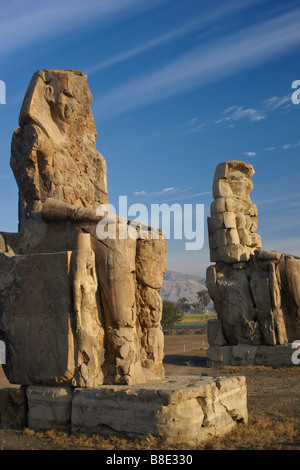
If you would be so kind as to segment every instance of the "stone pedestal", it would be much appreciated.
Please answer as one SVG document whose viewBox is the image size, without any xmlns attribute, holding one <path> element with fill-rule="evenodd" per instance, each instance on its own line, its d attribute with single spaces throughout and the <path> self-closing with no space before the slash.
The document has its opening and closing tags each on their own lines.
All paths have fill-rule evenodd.
<svg viewBox="0 0 300 470">
<path fill-rule="evenodd" d="M 242 366 L 253 365 L 278 366 L 293 366 L 292 356 L 295 351 L 295 347 L 293 347 L 293 343 L 282 345 L 270 346 L 262 345 L 256 346 L 244 344 L 239 344 L 231 346 L 229 345 L 222 346 L 216 345 L 211 345 L 207 351 L 207 357 L 212 364 L 217 365 L 223 364 L 226 365 Z"/>
<path fill-rule="evenodd" d="M 247 392 L 245 378 L 241 376 L 229 378 L 222 377 L 172 376 L 160 380 L 136 386 L 112 385 L 90 388 L 52 387 L 30 386 L 27 390 L 28 414 L 28 426 L 36 430 L 53 428 L 66 431 L 106 435 L 115 435 L 132 438 L 146 438 L 150 435 L 161 438 L 166 442 L 197 444 L 213 436 L 219 436 L 231 431 L 238 421 L 246 423 L 248 419 L 247 404 Z"/>
<path fill-rule="evenodd" d="M 56 429 L 67 432 L 70 431 L 71 425 L 71 414 L 73 394 L 73 387 L 57 387 L 35 386 L 29 386 L 26 392 L 28 407 L 27 423 L 28 427 L 37 431 L 40 430 Z"/>
<path fill-rule="evenodd" d="M 19 429 L 25 427 L 27 422 L 27 417 L 26 394 L 25 389 L 9 388 L 2 388 L 0 391 L 0 428 L 15 429 Z"/>
</svg>

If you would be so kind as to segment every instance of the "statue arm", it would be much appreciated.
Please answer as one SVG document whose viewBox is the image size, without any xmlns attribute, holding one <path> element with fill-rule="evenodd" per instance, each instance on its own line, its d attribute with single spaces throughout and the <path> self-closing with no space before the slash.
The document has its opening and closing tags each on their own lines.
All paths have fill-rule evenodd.
<svg viewBox="0 0 300 470">
<path fill-rule="evenodd" d="M 101 219 L 101 217 L 96 215 L 96 210 L 89 208 L 80 207 L 75 205 L 69 204 L 62 201 L 57 200 L 53 198 L 48 198 L 44 203 L 41 211 L 43 219 L 54 221 L 69 221 L 77 222 L 98 223 Z"/>
</svg>

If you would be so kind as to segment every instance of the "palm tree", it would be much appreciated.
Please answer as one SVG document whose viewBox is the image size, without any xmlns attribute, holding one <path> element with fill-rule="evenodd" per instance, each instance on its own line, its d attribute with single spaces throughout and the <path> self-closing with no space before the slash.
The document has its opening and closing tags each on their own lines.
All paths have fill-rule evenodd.
<svg viewBox="0 0 300 470">
<path fill-rule="evenodd" d="M 199 301 L 200 308 L 203 310 L 208 305 L 211 300 L 206 289 L 202 290 L 197 292 L 197 296 Z"/>
<path fill-rule="evenodd" d="M 188 301 L 189 300 L 185 297 L 183 297 L 178 299 L 177 303 L 180 307 L 181 311 L 185 312 L 185 314 L 189 306 Z"/>
<path fill-rule="evenodd" d="M 198 313 L 197 310 L 199 307 L 199 302 L 195 302 L 191 304 L 194 308 L 194 313 L 197 314 Z"/>
</svg>

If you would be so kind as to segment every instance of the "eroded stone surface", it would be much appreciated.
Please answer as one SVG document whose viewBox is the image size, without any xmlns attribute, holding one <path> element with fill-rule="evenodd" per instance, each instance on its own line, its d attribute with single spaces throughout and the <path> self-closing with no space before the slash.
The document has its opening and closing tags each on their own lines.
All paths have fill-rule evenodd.
<svg viewBox="0 0 300 470">
<path fill-rule="evenodd" d="M 35 430 L 57 429 L 67 432 L 76 432 L 106 435 L 117 435 L 130 438 L 147 438 L 151 436 L 159 437 L 166 442 L 195 445 L 211 437 L 224 435 L 233 429 L 236 423 L 248 423 L 247 400 L 247 390 L 245 377 L 237 376 L 229 378 L 221 377 L 172 376 L 135 386 L 117 385 L 104 385 L 92 388 L 54 387 L 34 385 L 23 389 L 4 389 L 0 391 L 0 425 L 11 428 L 28 427 Z"/>
<path fill-rule="evenodd" d="M 26 391 L 28 409 L 27 424 L 29 428 L 36 430 L 56 429 L 67 432 L 70 431 L 71 425 L 71 416 L 73 393 L 73 387 L 48 387 L 34 385 L 36 386 L 29 386 Z"/>
<path fill-rule="evenodd" d="M 27 411 L 26 390 L 22 388 L 23 389 L 11 388 L 0 388 L 0 428 L 15 429 L 20 429 L 25 427 L 27 423 Z"/>
<path fill-rule="evenodd" d="M 96 208 L 108 202 L 105 159 L 96 149 L 96 130 L 90 106 L 92 101 L 86 75 L 78 71 L 52 69 L 35 72 L 26 93 L 19 118 L 20 128 L 13 134 L 11 164 L 19 189 L 19 234 L 0 233 L 0 288 L 3 293 L 0 299 L 0 330 L 7 349 L 7 362 L 5 369 L 11 383 L 55 385 L 96 386 L 105 383 L 132 384 L 163 377 L 163 337 L 160 324 L 162 309 L 160 292 L 166 267 L 166 240 L 157 229 L 157 239 L 150 239 L 151 227 L 144 228 L 137 239 L 131 234 L 136 231 L 129 222 L 116 216 L 114 223 L 116 238 L 99 238 L 97 224 L 107 216 L 107 205 L 99 216 Z"/>
<path fill-rule="evenodd" d="M 228 161 L 217 166 L 213 186 L 213 195 L 215 199 L 211 205 L 211 216 L 208 221 L 211 261 L 216 263 L 207 268 L 206 283 L 210 296 L 213 300 L 220 324 L 211 325 L 209 337 L 209 341 L 212 347 L 209 353 L 213 358 L 225 356 L 228 361 L 228 350 L 221 351 L 220 328 L 224 337 L 224 345 L 231 345 L 233 354 L 230 360 L 235 361 L 235 345 L 272 346 L 287 345 L 300 337 L 299 294 L 300 290 L 300 257 L 262 249 L 260 238 L 256 233 L 257 225 L 257 207 L 251 202 L 249 194 L 253 187 L 252 178 L 254 170 L 250 164 L 238 161 Z M 269 350 L 272 358 L 278 362 L 278 354 Z M 241 361 L 247 359 L 242 353 Z M 248 362 L 251 363 L 252 351 Z"/>
<path fill-rule="evenodd" d="M 127 387 L 104 386 L 94 389 L 75 389 L 72 407 L 72 431 L 76 432 L 123 435 L 130 437 L 145 437 L 149 435 L 158 435 L 167 442 L 178 443 L 198 443 L 209 437 L 224 434 L 230 431 L 238 421 L 248 422 L 246 385 L 244 377 L 220 378 L 185 376 L 174 376 L 139 386 Z"/>
</svg>

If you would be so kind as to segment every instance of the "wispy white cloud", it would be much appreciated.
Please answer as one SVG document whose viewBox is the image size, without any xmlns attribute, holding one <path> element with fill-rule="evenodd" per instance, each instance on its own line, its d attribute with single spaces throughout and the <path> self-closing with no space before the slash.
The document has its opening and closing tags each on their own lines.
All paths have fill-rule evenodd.
<svg viewBox="0 0 300 470">
<path fill-rule="evenodd" d="M 140 191 L 138 191 L 134 192 L 134 194 L 135 196 L 146 195 L 146 191 L 144 190 Z"/>
<path fill-rule="evenodd" d="M 148 198 L 150 197 L 163 195 L 172 192 L 174 192 L 178 189 L 174 187 L 169 186 L 171 187 L 166 187 L 160 190 L 156 191 L 148 192 L 145 190 L 137 191 L 133 193 L 136 196 L 145 196 Z"/>
<path fill-rule="evenodd" d="M 291 95 L 293 94 L 290 94 L 280 97 L 275 96 L 267 99 L 265 100 L 266 108 L 271 110 L 275 110 L 279 108 L 283 108 L 286 109 L 290 107 L 292 103 L 291 102 Z"/>
<path fill-rule="evenodd" d="M 161 191 L 164 193 L 171 191 L 175 189 L 174 187 L 168 187 L 166 188 L 165 188 Z"/>
<path fill-rule="evenodd" d="M 118 114 L 142 106 L 159 101 L 171 96 L 205 84 L 220 80 L 237 72 L 252 67 L 281 53 L 291 47 L 300 43 L 300 7 L 290 12 L 232 34 L 183 54 L 178 57 L 158 70 L 144 74 L 108 92 L 105 97 L 95 103 L 95 109 L 101 109 L 101 113 L 107 118 L 109 115 Z M 248 110 L 248 115 L 258 119 L 263 118 Z M 242 116 L 247 109 L 239 109 Z"/>
<path fill-rule="evenodd" d="M 290 143 L 282 145 L 282 150 L 286 150 L 295 148 L 300 146 L 300 142 L 295 142 L 297 143 Z"/>
<path fill-rule="evenodd" d="M 209 25 L 213 25 L 217 21 L 224 20 L 226 17 L 246 8 L 251 4 L 252 6 L 260 0 L 245 0 L 239 3 L 230 1 L 222 4 L 202 14 L 200 18 L 176 28 L 168 32 L 143 43 L 135 47 L 133 47 L 120 53 L 96 63 L 86 70 L 86 73 L 91 74 L 115 65 L 137 56 L 143 53 L 168 43 L 174 40 L 179 39 L 195 31 L 200 31 Z"/>
<path fill-rule="evenodd" d="M 261 120 L 266 118 L 266 114 L 261 110 L 253 108 L 246 108 L 243 106 L 239 106 L 235 105 L 237 106 L 232 106 L 224 110 L 222 114 L 223 116 L 216 120 L 215 123 L 219 124 L 219 123 L 238 120 L 245 119 L 249 120 L 253 122 L 257 122 Z"/>
<path fill-rule="evenodd" d="M 160 190 L 155 191 L 151 192 L 146 192 L 145 190 L 141 191 L 134 192 L 134 195 L 139 196 L 145 196 L 144 200 L 148 200 L 152 198 L 154 199 L 158 196 L 162 197 L 164 203 L 173 202 L 179 202 L 183 200 L 195 199 L 213 194 L 211 190 L 208 191 L 196 192 L 194 187 L 179 188 L 173 187 L 167 187 Z"/>
<path fill-rule="evenodd" d="M 253 157 L 257 155 L 257 152 L 251 151 L 253 152 L 249 151 L 251 152 L 245 152 L 242 154 L 249 157 Z"/>
<path fill-rule="evenodd" d="M 64 34 L 73 29 L 81 27 L 93 21 L 103 21 L 103 26 L 110 21 L 116 21 L 127 14 L 136 15 L 139 11 L 148 9 L 158 5 L 158 0 L 144 0 L 142 2 L 139 0 L 71 0 L 53 0 L 50 2 L 42 2 L 38 0 L 31 0 L 29 3 L 22 0 L 13 0 L 9 2 L 1 2 L 0 33 L 0 54 L 4 54 L 27 46 L 35 41 L 40 41 L 45 40 L 50 41 L 59 34 Z M 167 0 L 159 0 L 161 2 Z"/>
<path fill-rule="evenodd" d="M 287 143 L 282 145 L 278 147 L 272 146 L 270 146 L 258 152 L 245 152 L 244 155 L 246 155 L 250 157 L 252 156 L 256 156 L 258 154 L 256 153 L 265 152 L 282 151 L 290 150 L 295 148 L 300 147 L 300 141 L 293 143 Z"/>
</svg>

